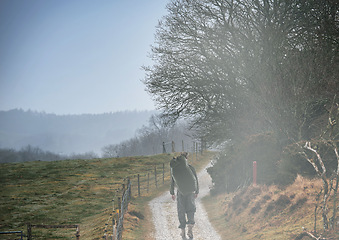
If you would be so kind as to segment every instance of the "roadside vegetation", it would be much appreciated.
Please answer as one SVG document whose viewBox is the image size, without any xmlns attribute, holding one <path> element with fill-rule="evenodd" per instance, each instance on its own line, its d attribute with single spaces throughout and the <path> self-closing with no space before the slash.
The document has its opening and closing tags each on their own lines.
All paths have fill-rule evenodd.
<svg viewBox="0 0 339 240">
<path fill-rule="evenodd" d="M 51 225 L 68 224 L 80 224 L 81 239 L 102 239 L 106 225 L 112 211 L 112 200 L 126 177 L 133 177 L 137 174 L 144 174 L 156 164 L 163 164 L 168 165 L 174 154 L 161 154 L 151 156 L 82 160 L 68 160 L 47 162 L 37 161 L 19 163 L 1 164 L 0 173 L 1 187 L 0 210 L 0 231 L 22 231 L 27 234 L 26 223 Z M 132 184 L 133 197 L 130 204 L 128 216 L 125 225 L 124 239 L 141 239 L 134 236 L 144 234 L 144 230 L 146 221 L 145 217 L 150 217 L 147 213 L 147 201 L 161 191 L 169 187 L 169 176 L 167 167 L 164 185 L 159 183 L 159 190 L 153 190 L 139 198 L 136 196 L 137 186 Z M 34 239 L 75 239 L 75 230 L 49 229 L 45 230 L 34 227 L 33 232 Z M 198 155 L 198 160 L 192 157 L 190 161 L 200 169 L 214 153 L 206 152 L 203 156 Z M 6 239 L 4 235 L 0 235 L 0 239 Z M 148 227 L 152 227 L 150 221 Z"/>
<path fill-rule="evenodd" d="M 315 207 L 320 204 L 318 195 L 322 187 L 322 183 L 320 179 L 308 179 L 298 175 L 294 183 L 282 188 L 276 185 L 262 185 L 250 186 L 243 188 L 231 193 L 225 193 L 214 196 L 209 196 L 204 199 L 204 203 L 212 223 L 221 235 L 223 239 L 241 239 L 245 240 L 253 239 L 274 240 L 297 239 L 313 239 L 305 233 L 307 232 L 315 234 L 314 229 L 321 233 L 322 239 L 339 239 L 339 231 L 331 229 L 324 233 L 321 214 L 315 215 Z M 332 196 L 329 200 L 332 206 L 334 199 Z"/>
<path fill-rule="evenodd" d="M 337 196 L 339 177 L 339 96 L 339 80 L 338 3 L 334 1 L 320 0 L 303 1 L 297 0 L 280 1 L 276 0 L 243 1 L 223 0 L 208 1 L 204 0 L 189 1 L 173 0 L 168 4 L 168 14 L 161 19 L 157 28 L 156 41 L 152 48 L 153 65 L 144 67 L 146 74 L 144 82 L 149 93 L 153 96 L 162 112 L 163 117 L 170 123 L 186 117 L 197 134 L 209 146 L 223 146 L 215 164 L 209 169 L 214 185 L 212 192 L 215 197 L 234 193 L 242 200 L 241 191 L 250 187 L 252 178 L 252 162 L 256 160 L 258 168 L 258 186 L 286 188 L 295 182 L 298 176 L 305 177 L 307 181 L 320 180 L 322 186 L 302 204 L 307 206 L 308 202 L 318 201 L 317 216 L 321 218 L 313 235 L 317 238 L 336 229 L 338 211 Z M 280 199 L 279 196 L 270 196 L 277 201 L 289 200 L 291 204 L 295 204 L 290 196 L 298 193 L 290 193 Z M 262 232 L 270 227 L 262 221 Z M 269 224 L 274 224 L 274 218 L 265 218 Z M 232 223 L 232 218 L 225 222 L 224 227 Z M 269 208 L 280 209 L 277 205 L 271 204 Z M 308 209 L 306 213 L 310 214 L 316 210 Z M 286 214 L 285 222 L 289 220 L 289 214 Z M 256 200 L 252 199 L 249 204 Z"/>
<path fill-rule="evenodd" d="M 1 186 L 0 211 L 0 231 L 19 230 L 26 232 L 26 223 L 39 224 L 80 224 L 81 239 L 101 239 L 105 225 L 112 210 L 112 200 L 117 189 L 120 188 L 124 178 L 139 173 L 143 173 L 157 163 L 168 163 L 171 158 L 170 153 L 145 157 L 139 157 L 81 160 L 68 160 L 48 162 L 37 161 L 20 163 L 1 164 L 0 174 Z M 75 231 L 67 230 L 68 235 L 63 236 L 61 231 L 34 229 L 33 234 L 41 237 L 34 237 L 34 239 L 46 239 L 47 232 L 50 239 L 64 238 L 69 239 L 75 236 Z"/>
</svg>

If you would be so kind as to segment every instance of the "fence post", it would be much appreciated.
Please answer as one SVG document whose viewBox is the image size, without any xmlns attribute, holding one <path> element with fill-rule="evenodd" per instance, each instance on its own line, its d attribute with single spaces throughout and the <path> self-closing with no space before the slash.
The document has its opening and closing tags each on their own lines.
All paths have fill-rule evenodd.
<svg viewBox="0 0 339 240">
<path fill-rule="evenodd" d="M 31 225 L 30 223 L 27 223 L 27 240 L 32 240 Z"/>
<path fill-rule="evenodd" d="M 115 240 L 118 240 L 118 234 L 119 228 L 118 230 L 119 216 L 119 210 L 118 210 L 116 215 L 117 217 L 117 218 L 115 229 L 116 229 L 115 233 L 116 231 L 115 236 Z"/>
<path fill-rule="evenodd" d="M 149 185 L 150 177 L 150 173 L 148 173 L 147 176 L 147 194 L 149 191 Z"/>
<path fill-rule="evenodd" d="M 163 164 L 162 169 L 163 167 L 163 175 L 162 179 L 163 181 L 162 180 L 164 186 L 164 178 L 165 172 L 164 167 L 165 169 L 165 164 L 163 162 L 162 166 Z"/>
<path fill-rule="evenodd" d="M 80 227 L 81 226 L 77 225 L 76 230 L 76 240 L 80 240 Z"/>
<path fill-rule="evenodd" d="M 118 197 L 118 219 L 119 219 L 121 214 L 120 210 L 121 204 L 121 199 L 122 198 Z"/>
<path fill-rule="evenodd" d="M 132 196 L 132 192 L 131 187 L 132 185 L 130 181 L 130 179 L 128 176 L 127 181 L 128 188 L 129 200 L 130 200 Z"/>
<path fill-rule="evenodd" d="M 257 181 L 257 163 L 255 160 L 253 163 L 253 185 L 256 185 Z"/>
<path fill-rule="evenodd" d="M 182 140 L 182 152 L 184 152 L 184 140 Z"/>
<path fill-rule="evenodd" d="M 123 182 L 122 187 L 122 197 L 124 195 L 125 191 L 125 184 Z"/>
<path fill-rule="evenodd" d="M 157 175 L 156 164 L 154 167 L 155 181 L 155 185 L 157 189 Z"/>
<path fill-rule="evenodd" d="M 138 195 L 140 198 L 141 193 L 140 195 L 140 174 L 137 175 L 138 185 Z"/>
<path fill-rule="evenodd" d="M 114 213 L 113 211 L 112 222 L 112 240 L 113 240 L 114 237 L 114 240 L 116 239 L 115 236 L 116 238 L 115 234 L 116 236 L 115 228 L 115 224 Z"/>
<path fill-rule="evenodd" d="M 163 142 L 163 153 L 166 153 L 165 142 Z"/>
</svg>

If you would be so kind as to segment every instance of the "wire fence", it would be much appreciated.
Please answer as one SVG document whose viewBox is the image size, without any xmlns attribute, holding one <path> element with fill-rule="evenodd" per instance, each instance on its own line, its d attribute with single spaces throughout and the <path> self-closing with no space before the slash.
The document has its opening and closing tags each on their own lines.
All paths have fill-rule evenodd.
<svg viewBox="0 0 339 240">
<path fill-rule="evenodd" d="M 36 228 L 53 229 L 57 229 L 64 228 L 62 229 L 71 228 L 76 228 L 75 235 L 76 240 L 80 240 L 80 227 L 78 224 L 64 225 L 49 225 L 37 224 L 39 225 L 28 223 L 27 226 L 27 240 L 32 240 L 33 238 L 32 232 L 32 228 Z"/>
<path fill-rule="evenodd" d="M 18 239 L 22 240 L 23 240 L 23 239 L 25 235 L 24 236 L 23 231 L 2 231 L 4 232 L 0 232 L 0 235 L 11 235 L 13 237 L 14 234 L 16 237 L 21 237 Z M 17 239 L 19 238 L 14 238 Z"/>
<path fill-rule="evenodd" d="M 112 210 L 109 217 L 106 222 L 104 229 L 103 239 L 110 240 L 122 240 L 123 224 L 130 200 L 134 198 L 145 196 L 151 193 L 159 187 L 170 181 L 170 173 L 169 158 L 168 162 L 150 165 L 141 173 L 139 173 L 132 175 L 128 175 L 122 182 L 118 184 L 120 186 L 114 186 L 113 189 L 118 189 L 113 193 L 112 204 Z M 25 236 L 27 240 L 33 240 L 32 228 L 42 228 L 46 229 L 59 228 L 75 228 L 75 239 L 80 240 L 80 225 L 37 225 L 29 223 L 27 225 L 27 236 L 21 231 L 12 231 L 0 232 L 0 235 L 15 234 L 23 240 Z M 198 143 L 193 142 L 192 160 L 198 160 L 198 153 L 200 153 Z M 172 153 L 174 150 L 174 146 L 172 141 Z"/>
<path fill-rule="evenodd" d="M 149 165 L 147 170 L 146 170 L 141 173 L 130 175 L 124 179 L 121 185 L 115 193 L 112 201 L 113 205 L 112 208 L 112 212 L 105 225 L 104 234 L 103 239 L 110 240 L 121 240 L 122 238 L 124 215 L 128 208 L 128 204 L 131 198 L 146 196 L 150 193 L 155 190 L 162 185 L 170 181 L 170 167 L 169 163 L 171 159 L 167 160 L 169 162 Z M 198 155 L 202 153 L 203 146 L 197 142 L 193 142 L 192 152 L 192 161 L 198 161 Z M 172 152 L 174 152 L 174 145 L 172 141 Z M 163 143 L 165 147 L 166 143 Z"/>
<path fill-rule="evenodd" d="M 104 234 L 103 239 L 110 240 L 121 240 L 122 238 L 124 216 L 128 208 L 128 205 L 131 198 L 135 198 L 145 196 L 164 184 L 170 180 L 170 171 L 169 164 L 161 163 L 163 164 L 156 164 L 152 166 L 147 170 L 140 174 L 136 174 L 125 178 L 123 182 L 114 195 L 112 202 L 112 212 L 109 217 L 105 225 Z"/>
</svg>

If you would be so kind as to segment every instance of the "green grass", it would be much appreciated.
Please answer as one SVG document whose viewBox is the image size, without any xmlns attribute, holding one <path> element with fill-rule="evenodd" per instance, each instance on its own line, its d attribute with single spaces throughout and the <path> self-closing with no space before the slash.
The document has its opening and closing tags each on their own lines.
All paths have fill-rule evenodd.
<svg viewBox="0 0 339 240">
<path fill-rule="evenodd" d="M 143 239 L 152 239 L 147 233 L 152 231 L 153 225 L 148 204 L 149 200 L 169 189 L 169 162 L 174 156 L 168 153 L 154 156 L 87 160 L 70 160 L 50 162 L 30 162 L 10 164 L 1 164 L 0 173 L 1 189 L 0 196 L 0 231 L 22 231 L 27 234 L 26 223 L 37 224 L 80 224 L 81 239 L 102 239 L 105 229 L 112 229 L 106 224 L 111 222 L 112 200 L 126 177 L 131 177 L 133 196 L 125 219 L 123 236 L 124 240 Z M 290 239 L 302 232 L 301 226 L 312 231 L 315 193 L 319 190 L 319 183 L 300 179 L 286 189 L 280 189 L 274 186 L 268 187 L 259 185 L 258 188 L 251 188 L 234 193 L 207 197 L 204 202 L 211 221 L 224 239 Z M 44 229 L 32 228 L 34 239 L 75 239 L 75 229 Z M 141 173 L 141 180 L 144 185 L 148 171 L 153 175 L 154 164 L 158 164 L 158 188 L 155 190 L 154 181 L 148 193 L 143 185 L 142 196 L 137 198 L 136 175 Z M 215 154 L 207 151 L 197 161 L 193 155 L 189 160 L 199 172 Z M 162 163 L 165 163 L 165 184 L 162 186 Z M 279 211 L 270 210 L 271 205 L 275 210 L 277 204 L 285 207 Z M 9 235 L 0 235 L 0 239 L 15 238 Z M 319 211 L 318 230 L 321 231 L 321 220 Z M 337 237 L 337 233 L 332 233 Z"/>
<path fill-rule="evenodd" d="M 143 174 L 148 170 L 153 169 L 154 164 L 169 163 L 173 155 L 169 154 L 155 155 L 157 156 L 104 159 L 82 160 L 69 160 L 49 162 L 40 161 L 9 164 L 1 164 L 0 175 L 1 186 L 0 209 L 0 231 L 6 231 L 17 230 L 27 232 L 26 223 L 55 225 L 60 224 L 78 224 L 85 226 L 80 229 L 81 239 L 98 239 L 102 238 L 105 223 L 109 217 L 109 211 L 112 207 L 112 200 L 116 191 L 120 188 L 124 178 L 128 176 L 132 177 L 138 173 Z M 46 233 L 49 239 L 75 239 L 75 230 L 70 229 L 64 230 L 45 230 L 32 228 L 34 239 L 46 239 Z"/>
</svg>

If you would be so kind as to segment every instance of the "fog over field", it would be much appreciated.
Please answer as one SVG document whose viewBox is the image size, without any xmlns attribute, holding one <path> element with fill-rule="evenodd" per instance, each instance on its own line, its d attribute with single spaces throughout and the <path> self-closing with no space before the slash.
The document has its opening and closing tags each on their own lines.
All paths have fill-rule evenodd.
<svg viewBox="0 0 339 240">
<path fill-rule="evenodd" d="M 40 112 L 17 110 L 12 110 L 8 111 L 0 111 L 0 148 L 12 148 L 18 150 L 28 145 L 41 148 L 43 150 L 63 154 L 81 153 L 93 151 L 98 154 L 101 152 L 101 148 L 106 145 L 118 143 L 134 136 L 136 130 L 147 124 L 150 117 L 156 111 L 128 111 L 111 113 L 95 114 L 69 115 L 57 115 Z"/>
</svg>

